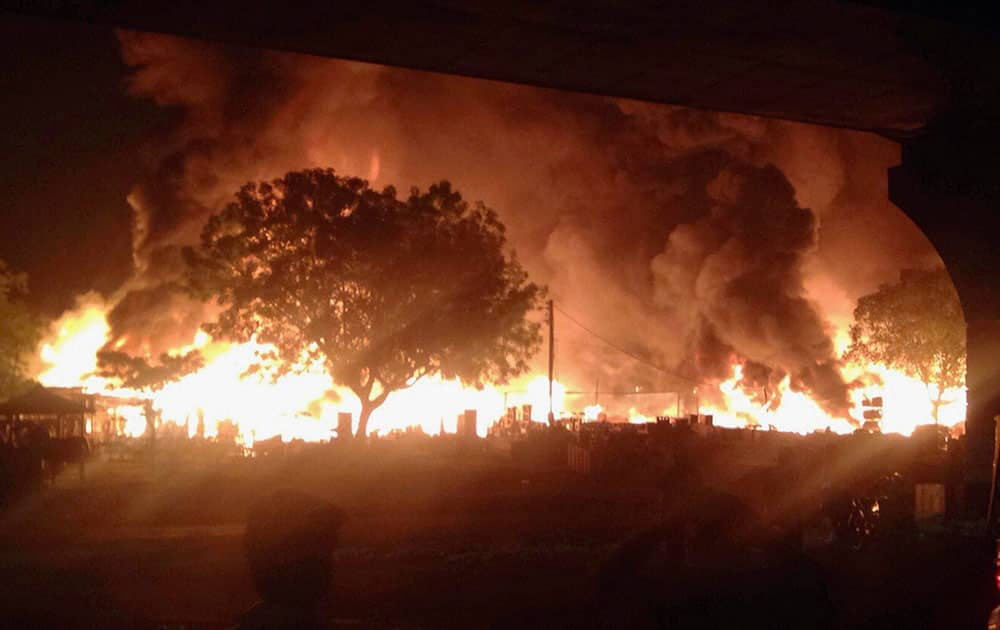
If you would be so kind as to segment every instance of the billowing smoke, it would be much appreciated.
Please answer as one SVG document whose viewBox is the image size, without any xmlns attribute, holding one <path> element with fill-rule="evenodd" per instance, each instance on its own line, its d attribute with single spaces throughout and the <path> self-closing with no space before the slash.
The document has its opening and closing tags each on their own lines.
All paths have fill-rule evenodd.
<svg viewBox="0 0 1000 630">
<path fill-rule="evenodd" d="M 913 260 L 933 253 L 923 236 L 884 200 L 884 169 L 896 159 L 894 144 L 868 135 L 745 117 L 646 104 L 297 55 L 228 47 L 157 35 L 121 33 L 123 59 L 133 69 L 129 90 L 175 112 L 175 124 L 150 143 L 150 175 L 133 190 L 135 278 L 111 315 L 114 341 L 124 339 L 125 348 L 157 354 L 191 334 L 205 315 L 176 290 L 181 267 L 179 248 L 195 242 L 204 222 L 246 181 L 277 177 L 291 170 L 322 165 L 401 189 L 449 178 L 468 198 L 481 199 L 501 213 L 518 254 L 536 281 L 548 284 L 555 304 L 617 348 L 563 319 L 557 336 L 559 378 L 584 384 L 600 377 L 606 388 L 634 387 L 677 388 L 694 381 L 724 378 L 733 360 L 743 361 L 745 384 L 760 389 L 787 374 L 832 411 L 843 411 L 847 399 L 827 321 L 810 296 L 811 284 L 827 287 L 848 303 Z M 858 227 L 861 216 L 878 223 L 878 237 L 848 239 L 841 233 Z M 852 265 L 839 264 L 849 254 Z"/>
<path fill-rule="evenodd" d="M 806 256 L 816 247 L 818 223 L 812 211 L 799 206 L 787 178 L 773 165 L 758 167 L 736 161 L 723 167 L 705 190 L 711 206 L 705 216 L 675 228 L 668 238 L 665 250 L 653 260 L 657 302 L 670 311 L 702 375 L 726 378 L 734 355 L 750 362 L 744 378 L 750 386 L 772 385 L 790 371 L 794 387 L 808 391 L 825 409 L 843 417 L 850 406 L 847 388 L 840 376 L 833 345 L 823 319 L 812 302 L 806 298 L 802 270 Z"/>
</svg>

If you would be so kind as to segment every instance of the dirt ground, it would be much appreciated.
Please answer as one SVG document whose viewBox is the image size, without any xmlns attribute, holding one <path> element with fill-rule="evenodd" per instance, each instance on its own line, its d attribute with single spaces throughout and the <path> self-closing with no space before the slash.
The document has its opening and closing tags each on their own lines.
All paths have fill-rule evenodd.
<svg viewBox="0 0 1000 630">
<path fill-rule="evenodd" d="M 429 465 L 424 461 L 392 462 L 363 471 L 325 461 L 314 463 L 301 459 L 293 461 L 235 462 L 179 470 L 120 463 L 90 465 L 84 482 L 68 471 L 51 488 L 8 509 L 0 523 L 0 606 L 9 618 L 27 623 L 66 627 L 225 627 L 256 600 L 240 545 L 245 515 L 251 502 L 271 489 L 295 487 L 338 502 L 349 514 L 336 555 L 335 589 L 327 613 L 344 625 L 371 627 L 470 627 L 487 618 L 500 625 L 516 624 L 536 614 L 574 616 L 574 607 L 589 590 L 598 563 L 616 541 L 648 519 L 641 501 L 564 495 L 553 501 L 555 493 L 512 471 L 452 465 Z M 607 519 L 609 507 L 620 512 L 621 519 Z"/>
<path fill-rule="evenodd" d="M 0 520 L 0 609 L 7 624 L 22 627 L 99 627 L 202 628 L 227 627 L 256 600 L 240 545 L 245 515 L 252 501 L 273 488 L 293 487 L 335 500 L 350 514 L 335 559 L 335 587 L 324 613 L 339 626 L 373 628 L 558 627 L 615 627 L 602 616 L 596 575 L 621 540 L 656 523 L 656 495 L 647 488 L 605 488 L 564 475 L 527 473 L 490 462 L 441 461 L 408 455 L 365 463 L 348 456 L 333 460 L 325 456 L 266 461 L 198 462 L 155 467 L 132 463 L 92 464 L 84 481 L 68 472 L 42 493 L 8 508 Z M 909 627 L 985 627 L 985 614 L 996 595 L 982 578 L 982 549 L 949 539 L 914 548 L 816 557 L 826 568 L 841 627 L 889 627 L 904 619 Z"/>
</svg>

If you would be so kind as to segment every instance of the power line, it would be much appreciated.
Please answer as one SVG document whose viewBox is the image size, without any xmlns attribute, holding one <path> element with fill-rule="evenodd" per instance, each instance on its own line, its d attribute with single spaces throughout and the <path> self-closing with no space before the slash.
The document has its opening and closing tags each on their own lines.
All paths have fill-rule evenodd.
<svg viewBox="0 0 1000 630">
<path fill-rule="evenodd" d="M 679 392 L 675 390 L 665 391 L 644 391 L 634 392 L 628 391 L 622 392 L 606 391 L 602 390 L 598 392 L 602 396 L 632 396 L 655 395 L 677 395 Z M 574 390 L 572 391 L 564 391 L 564 395 L 570 396 L 585 395 L 590 396 L 594 395 L 595 391 L 581 391 Z"/>
<path fill-rule="evenodd" d="M 610 347 L 638 362 L 643 364 L 669 376 L 692 383 L 697 386 L 698 382 L 690 378 L 688 378 L 666 369 L 639 356 L 617 345 L 581 322 L 558 305 L 554 305 L 555 309 L 572 322 L 584 330 Z"/>
</svg>

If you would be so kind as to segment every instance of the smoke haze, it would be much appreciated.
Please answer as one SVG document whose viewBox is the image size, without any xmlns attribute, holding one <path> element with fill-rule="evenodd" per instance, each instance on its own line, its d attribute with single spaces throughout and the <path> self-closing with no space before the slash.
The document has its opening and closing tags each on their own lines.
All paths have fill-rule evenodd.
<svg viewBox="0 0 1000 630">
<path fill-rule="evenodd" d="M 559 378 L 585 384 L 599 377 L 609 389 L 628 387 L 680 388 L 690 381 L 725 379 L 734 359 L 745 362 L 744 384 L 758 388 L 790 374 L 794 388 L 806 390 L 832 414 L 847 409 L 847 387 L 839 373 L 832 326 L 844 326 L 855 298 L 897 275 L 900 268 L 937 262 L 937 256 L 923 234 L 887 200 L 885 170 L 899 159 L 895 143 L 866 134 L 304 56 L 216 45 L 166 36 L 120 32 L 123 60 L 134 69 L 128 85 L 132 94 L 171 110 L 176 124 L 150 142 L 148 174 L 132 191 L 134 279 L 124 287 L 110 318 L 114 339 L 125 339 L 125 349 L 156 354 L 189 338 L 207 314 L 173 286 L 181 271 L 180 247 L 195 243 L 203 224 L 242 184 L 309 167 L 329 167 L 403 190 L 447 178 L 466 196 L 496 208 L 509 229 L 511 243 L 534 280 L 547 285 L 557 306 L 644 362 L 632 360 L 570 323 L 557 331 Z"/>
</svg>

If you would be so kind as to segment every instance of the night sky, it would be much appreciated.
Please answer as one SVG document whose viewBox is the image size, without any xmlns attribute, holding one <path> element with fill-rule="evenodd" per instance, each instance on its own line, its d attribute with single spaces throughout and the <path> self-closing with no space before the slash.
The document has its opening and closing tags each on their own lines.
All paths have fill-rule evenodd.
<svg viewBox="0 0 1000 630">
<path fill-rule="evenodd" d="M 75 295 L 91 290 L 111 292 L 131 274 L 130 209 L 125 199 L 143 167 L 143 146 L 168 114 L 149 102 L 128 96 L 125 84 L 126 69 L 121 60 L 117 39 L 112 29 L 4 15 L 0 17 L 0 58 L 5 69 L 0 75 L 3 97 L 0 106 L 7 130 L 0 138 L 0 152 L 3 156 L 0 183 L 3 192 L 0 255 L 12 268 L 29 273 L 30 303 L 44 315 L 55 315 L 72 304 Z"/>
</svg>

